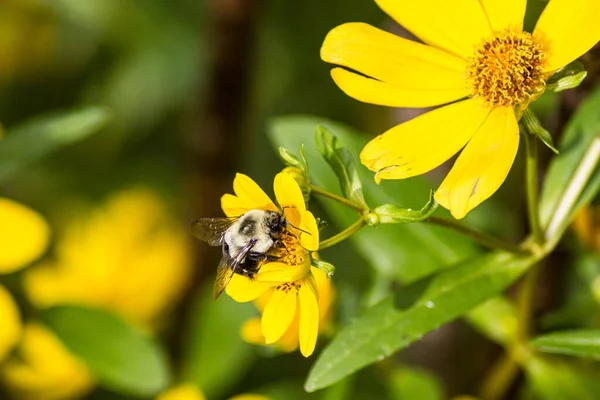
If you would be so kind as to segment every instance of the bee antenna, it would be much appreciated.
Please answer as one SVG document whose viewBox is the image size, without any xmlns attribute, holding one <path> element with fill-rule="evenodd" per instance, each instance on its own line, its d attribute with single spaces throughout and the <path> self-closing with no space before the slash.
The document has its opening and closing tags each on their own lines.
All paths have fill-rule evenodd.
<svg viewBox="0 0 600 400">
<path fill-rule="evenodd" d="M 288 221 L 286 221 L 289 225 L 298 230 L 309 235 L 311 235 L 311 233 L 304 230 L 292 224 Z M 287 208 L 295 208 L 295 206 L 284 206 L 283 208 L 282 206 L 282 211 L 286 209 Z"/>
</svg>

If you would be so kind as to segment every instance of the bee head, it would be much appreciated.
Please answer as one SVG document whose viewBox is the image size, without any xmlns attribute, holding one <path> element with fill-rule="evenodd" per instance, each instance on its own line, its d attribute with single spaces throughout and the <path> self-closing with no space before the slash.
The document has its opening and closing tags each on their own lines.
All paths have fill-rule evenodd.
<svg viewBox="0 0 600 400">
<path fill-rule="evenodd" d="M 269 229 L 272 236 L 277 237 L 281 235 L 285 230 L 287 223 L 283 213 L 269 212 L 266 218 L 266 224 Z"/>
</svg>

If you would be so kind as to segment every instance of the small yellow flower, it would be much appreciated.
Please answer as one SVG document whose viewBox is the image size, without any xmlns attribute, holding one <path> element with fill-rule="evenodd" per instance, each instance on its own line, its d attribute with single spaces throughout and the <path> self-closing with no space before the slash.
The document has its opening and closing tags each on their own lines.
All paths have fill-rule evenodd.
<svg viewBox="0 0 600 400">
<path fill-rule="evenodd" d="M 263 313 L 261 326 L 266 343 L 270 344 L 279 340 L 289 328 L 298 312 L 298 325 L 300 348 L 302 354 L 307 357 L 312 354 L 315 348 L 319 324 L 318 293 L 311 267 L 310 251 L 318 250 L 319 234 L 315 218 L 306 208 L 301 190 L 298 184 L 290 174 L 283 172 L 276 175 L 274 182 L 274 191 L 278 202 L 287 220 L 291 224 L 290 231 L 282 240 L 284 247 L 281 251 L 281 256 L 278 261 L 263 264 L 253 280 L 236 273 L 226 289 L 226 293 L 238 302 L 253 301 L 271 289 L 272 293 Z M 238 216 L 252 209 L 260 209 L 278 211 L 277 207 L 255 182 L 245 175 L 238 174 L 233 182 L 236 195 L 224 195 L 222 199 L 222 208 L 227 216 Z"/>
<path fill-rule="evenodd" d="M 395 107 L 420 107 L 443 106 L 393 128 L 368 143 L 361 153 L 361 162 L 376 173 L 375 179 L 403 179 L 423 174 L 437 167 L 463 149 L 454 166 L 435 194 L 436 200 L 451 212 L 455 218 L 461 218 L 495 192 L 505 180 L 516 156 L 519 140 L 518 118 L 523 110 L 543 93 L 546 79 L 558 70 L 588 51 L 600 38 L 600 3 L 596 0 L 551 0 L 538 20 L 533 35 L 522 30 L 527 0 L 465 0 L 443 1 L 375 0 L 381 9 L 420 39 L 424 44 L 398 37 L 363 23 L 349 23 L 337 27 L 328 33 L 321 50 L 321 57 L 325 61 L 355 70 L 363 75 L 335 67 L 331 72 L 334 81 L 346 94 L 363 102 Z"/>
<path fill-rule="evenodd" d="M 330 326 L 333 304 L 335 297 L 335 291 L 330 280 L 323 271 L 311 266 L 311 271 L 315 279 L 318 296 L 319 320 L 318 330 L 320 334 Z M 294 351 L 298 348 L 299 342 L 299 313 L 296 313 L 293 320 L 281 338 L 272 344 L 275 347 L 282 351 L 289 352 Z M 241 334 L 243 339 L 248 342 L 259 345 L 266 345 L 265 337 L 263 334 L 261 323 L 261 318 L 257 317 L 249 320 L 244 323 Z M 275 289 L 271 289 L 255 300 L 255 304 L 262 313 L 270 300 Z"/>
<path fill-rule="evenodd" d="M 573 228 L 578 237 L 585 245 L 590 247 L 600 254 L 600 211 L 592 206 L 587 206 L 578 212 L 573 222 Z"/>
<path fill-rule="evenodd" d="M 0 198 L 0 219 L 1 223 L 0 236 L 0 273 L 11 273 L 26 266 L 38 258 L 45 252 L 49 242 L 50 232 L 48 224 L 40 214 L 14 201 L 4 198 Z M 0 361 L 4 359 L 8 353 L 17 343 L 21 335 L 22 326 L 18 308 L 9 292 L 0 284 L 0 319 L 2 328 L 0 330 Z"/>
<path fill-rule="evenodd" d="M 179 298 L 191 272 L 191 253 L 186 233 L 177 220 L 170 216 L 161 199 L 154 192 L 144 189 L 131 189 L 111 197 L 106 204 L 91 211 L 83 211 L 68 222 L 64 233 L 56 245 L 56 257 L 32 269 L 25 274 L 24 285 L 27 293 L 34 305 L 41 308 L 62 304 L 85 304 L 113 311 L 141 327 L 150 329 L 154 328 L 159 316 Z"/>
<path fill-rule="evenodd" d="M 24 328 L 22 339 L 18 347 L 18 355 L 10 358 L 3 364 L 0 370 L 0 377 L 14 398 L 28 400 L 56 400 L 80 398 L 94 386 L 93 380 L 85 365 L 69 353 L 58 339 L 47 329 L 41 325 L 34 323 L 28 323 Z"/>
<path fill-rule="evenodd" d="M 191 383 L 184 383 L 169 389 L 160 394 L 155 400 L 205 400 L 205 397 L 199 388 L 195 385 Z"/>
</svg>

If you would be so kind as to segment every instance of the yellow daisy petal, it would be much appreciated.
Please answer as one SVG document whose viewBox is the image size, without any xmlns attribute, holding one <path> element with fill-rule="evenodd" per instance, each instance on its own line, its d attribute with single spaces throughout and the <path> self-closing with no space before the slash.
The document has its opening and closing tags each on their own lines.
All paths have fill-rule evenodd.
<svg viewBox="0 0 600 400">
<path fill-rule="evenodd" d="M 525 14 L 527 2 L 526 0 L 479 0 L 481 3 L 487 16 L 490 26 L 493 31 L 501 31 L 510 28 L 520 31 L 523 26 L 523 21 Z"/>
<path fill-rule="evenodd" d="M 241 329 L 241 336 L 244 341 L 248 343 L 254 344 L 261 345 L 265 344 L 265 340 L 262 331 L 261 322 L 261 318 L 256 317 L 248 320 L 243 323 Z"/>
<path fill-rule="evenodd" d="M 585 53 L 595 45 L 600 39 L 600 29 L 599 16 L 600 10 L 598 0 L 552 0 L 547 5 L 537 23 L 533 34 L 535 39 L 542 43 L 546 52 L 546 64 L 543 72 L 551 72 L 561 68 Z"/>
<path fill-rule="evenodd" d="M 226 194 L 221 197 L 221 207 L 226 216 L 231 217 L 237 217 L 242 215 L 249 211 L 250 209 L 240 198 L 231 194 Z"/>
<path fill-rule="evenodd" d="M 296 312 L 296 288 L 292 285 L 288 286 L 283 290 L 275 290 L 269 302 L 263 312 L 261 323 L 262 330 L 266 344 L 271 344 L 279 340 L 289 327 L 293 319 Z"/>
<path fill-rule="evenodd" d="M 197 386 L 191 383 L 184 383 L 178 385 L 163 392 L 158 396 L 156 400 L 205 400 L 206 398 Z"/>
<path fill-rule="evenodd" d="M 420 107 L 440 104 L 458 99 L 467 95 L 464 82 L 465 61 L 435 48 L 405 39 L 363 23 L 348 23 L 339 26 L 330 31 L 325 39 L 321 49 L 321 57 L 324 61 L 347 67 L 373 78 L 369 79 L 342 69 L 334 69 L 331 74 L 338 86 L 348 94 L 358 100 L 382 105 Z"/>
<path fill-rule="evenodd" d="M 0 198 L 0 219 L 2 226 L 0 230 L 0 273 L 9 273 L 24 267 L 42 255 L 46 249 L 49 241 L 50 231 L 48 224 L 42 216 L 35 211 L 16 202 L 5 198 Z"/>
<path fill-rule="evenodd" d="M 306 210 L 304 199 L 302 192 L 298 184 L 289 173 L 281 172 L 276 175 L 274 179 L 274 191 L 278 204 L 281 207 L 288 222 L 294 226 L 299 227 L 301 223 L 301 216 Z"/>
<path fill-rule="evenodd" d="M 375 0 L 382 10 L 424 42 L 438 48 L 442 49 L 466 59 L 472 56 L 474 47 L 491 34 L 487 18 L 479 2 L 474 0 L 456 0 L 450 1 L 428 0 L 415 1 L 405 0 Z"/>
<path fill-rule="evenodd" d="M 11 295 L 4 287 L 0 285 L 0 319 L 2 325 L 2 329 L 0 329 L 0 361 L 3 359 L 19 340 L 21 333 L 21 323 L 19 311 Z"/>
<path fill-rule="evenodd" d="M 280 262 L 273 262 L 262 265 L 254 280 L 256 283 L 269 284 L 272 286 L 285 282 L 294 282 L 303 278 L 310 272 L 310 263 L 308 259 L 306 259 L 303 264 L 293 266 Z"/>
<path fill-rule="evenodd" d="M 300 350 L 303 356 L 308 357 L 312 354 L 315 348 L 316 344 L 319 326 L 319 311 L 316 293 L 311 285 L 306 282 L 301 286 L 298 296 L 300 310 L 299 327 L 299 334 Z"/>
<path fill-rule="evenodd" d="M 317 223 L 315 218 L 313 214 L 309 211 L 305 211 L 302 217 L 302 225 L 300 228 L 306 232 L 301 232 L 300 241 L 302 246 L 306 249 L 310 251 L 314 251 L 318 250 L 319 242 L 319 233 Z"/>
<path fill-rule="evenodd" d="M 376 173 L 375 179 L 402 179 L 423 174 L 437 167 L 454 155 L 468 142 L 481 125 L 489 113 L 490 109 L 484 108 L 480 101 L 470 99 L 442 107 L 429 112 L 393 128 L 369 142 L 363 149 L 360 155 L 361 161 L 365 166 Z"/>
<path fill-rule="evenodd" d="M 518 124 L 513 109 L 509 107 L 502 107 L 493 110 L 481 128 L 462 152 L 450 172 L 441 185 L 435 195 L 435 199 L 443 206 L 449 209 L 455 218 L 461 219 L 471 210 L 488 198 L 499 188 L 506 178 L 515 158 L 518 149 L 519 133 Z"/>
<path fill-rule="evenodd" d="M 241 303 L 254 300 L 267 291 L 273 285 L 269 283 L 261 283 L 256 280 L 252 280 L 242 275 L 234 274 L 230 282 L 226 287 L 225 292 L 234 300 Z"/>
<path fill-rule="evenodd" d="M 233 186 L 235 194 L 240 200 L 241 204 L 243 204 L 249 209 L 258 209 L 278 211 L 278 209 L 265 192 L 261 189 L 259 185 L 246 175 L 238 173 L 234 179 Z"/>
<path fill-rule="evenodd" d="M 393 107 L 411 107 L 420 108 L 438 105 L 448 103 L 467 96 L 468 92 L 464 83 L 459 87 L 444 90 L 440 89 L 429 90 L 420 88 L 411 88 L 391 83 L 378 81 L 340 68 L 336 68 L 331 71 L 331 76 L 338 87 L 347 95 L 359 101 L 372 104 Z"/>
</svg>

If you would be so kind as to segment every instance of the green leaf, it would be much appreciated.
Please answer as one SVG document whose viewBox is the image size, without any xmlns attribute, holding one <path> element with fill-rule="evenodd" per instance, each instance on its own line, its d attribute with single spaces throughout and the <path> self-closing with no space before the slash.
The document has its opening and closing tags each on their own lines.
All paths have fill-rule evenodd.
<svg viewBox="0 0 600 400">
<path fill-rule="evenodd" d="M 484 301 L 497 295 L 524 273 L 537 259 L 532 256 L 524 256 L 502 253 L 493 253 L 466 261 L 436 276 L 424 292 L 413 305 L 403 311 L 389 298 L 369 309 L 353 323 L 343 329 L 321 354 L 310 373 L 305 387 L 310 392 L 330 385 L 365 366 L 380 360 L 406 347 L 432 330 L 467 312 Z"/>
<path fill-rule="evenodd" d="M 376 228 L 363 228 L 350 239 L 358 251 L 381 276 L 397 279 L 405 283 L 412 282 L 474 254 L 477 250 L 472 241 L 445 229 L 423 224 L 406 224 L 404 225 L 381 225 Z M 356 131 L 344 125 L 321 118 L 308 116 L 286 116 L 272 120 L 268 131 L 269 137 L 275 148 L 282 146 L 294 149 L 305 143 L 305 153 L 310 169 L 310 178 L 313 183 L 332 192 L 339 192 L 338 179 L 316 148 L 313 142 L 313 132 L 317 125 L 325 126 L 336 135 L 341 145 L 357 156 L 368 140 L 367 135 Z M 356 168 L 363 184 L 363 190 L 367 203 L 375 205 L 392 204 L 419 209 L 426 201 L 432 187 L 426 179 L 419 177 L 400 181 L 384 182 L 380 185 L 375 184 L 372 172 L 357 163 Z M 339 227 L 350 226 L 356 219 L 356 213 L 332 201 L 323 199 L 322 203 L 332 221 Z"/>
<path fill-rule="evenodd" d="M 536 136 L 551 150 L 556 154 L 559 154 L 559 152 L 555 147 L 553 139 L 549 132 L 543 127 L 535 114 L 532 110 L 528 108 L 523 113 L 520 123 L 521 127 L 525 129 L 525 134 L 531 134 Z"/>
<path fill-rule="evenodd" d="M 561 360 L 538 357 L 534 357 L 527 361 L 525 368 L 526 375 L 529 382 L 535 393 L 543 400 L 594 400 L 600 398 L 600 387 L 597 383 L 600 376 L 595 372 L 578 365 L 565 363 Z"/>
<path fill-rule="evenodd" d="M 240 304 L 235 302 L 227 296 L 222 296 L 215 301 L 212 296 L 212 283 L 205 287 L 195 303 L 189 319 L 190 323 L 184 349 L 186 357 L 183 363 L 182 374 L 183 380 L 195 383 L 209 399 L 222 396 L 222 392 L 230 387 L 245 371 L 249 367 L 254 355 L 253 346 L 243 341 L 240 336 L 241 325 L 247 320 L 258 314 L 251 304 Z"/>
<path fill-rule="evenodd" d="M 389 380 L 390 388 L 392 394 L 391 398 L 397 400 L 415 399 L 424 400 L 440 400 L 444 399 L 442 387 L 435 375 L 424 370 L 406 367 L 403 367 L 393 371 Z"/>
<path fill-rule="evenodd" d="M 600 86 L 597 86 L 576 112 L 569 122 L 559 145 L 560 155 L 553 157 L 546 175 L 540 200 L 540 217 L 548 238 L 560 236 L 570 223 L 575 213 L 584 205 L 593 199 L 600 188 L 600 170 L 597 165 L 600 160 L 600 107 Z"/>
<path fill-rule="evenodd" d="M 9 129 L 5 138 L 0 141 L 0 183 L 11 177 L 21 169 L 63 146 L 76 142 L 96 132 L 108 122 L 110 116 L 107 109 L 100 107 L 90 107 L 79 110 L 59 113 L 37 118 L 15 128 Z"/>
<path fill-rule="evenodd" d="M 115 391 L 138 396 L 151 396 L 166 388 L 170 382 L 170 375 L 165 355 L 157 342 L 142 333 L 117 316 L 107 311 L 80 306 L 58 306 L 42 312 L 41 317 L 70 351 L 84 362 L 101 385 Z"/>
<path fill-rule="evenodd" d="M 508 299 L 502 296 L 498 296 L 489 300 L 472 310 L 465 316 L 467 321 L 477 329 L 481 333 L 489 339 L 501 345 L 513 342 L 517 340 L 518 328 L 518 320 L 514 306 Z"/>
<path fill-rule="evenodd" d="M 316 144 L 319 151 L 334 171 L 338 178 L 344 197 L 365 208 L 368 208 L 365 202 L 361 180 L 358 173 L 352 153 L 346 148 L 341 146 L 337 138 L 333 133 L 323 126 L 319 125 L 316 130 L 315 135 Z"/>
<path fill-rule="evenodd" d="M 580 84 L 585 78 L 587 74 L 582 63 L 578 61 L 574 61 L 565 67 L 559 70 L 550 77 L 546 83 L 545 91 L 557 93 L 565 90 L 574 88 L 579 86 Z"/>
<path fill-rule="evenodd" d="M 540 351 L 549 353 L 569 355 L 597 360 L 600 360 L 600 330 L 569 330 L 545 334 L 537 337 L 532 340 L 532 345 Z"/>
</svg>

